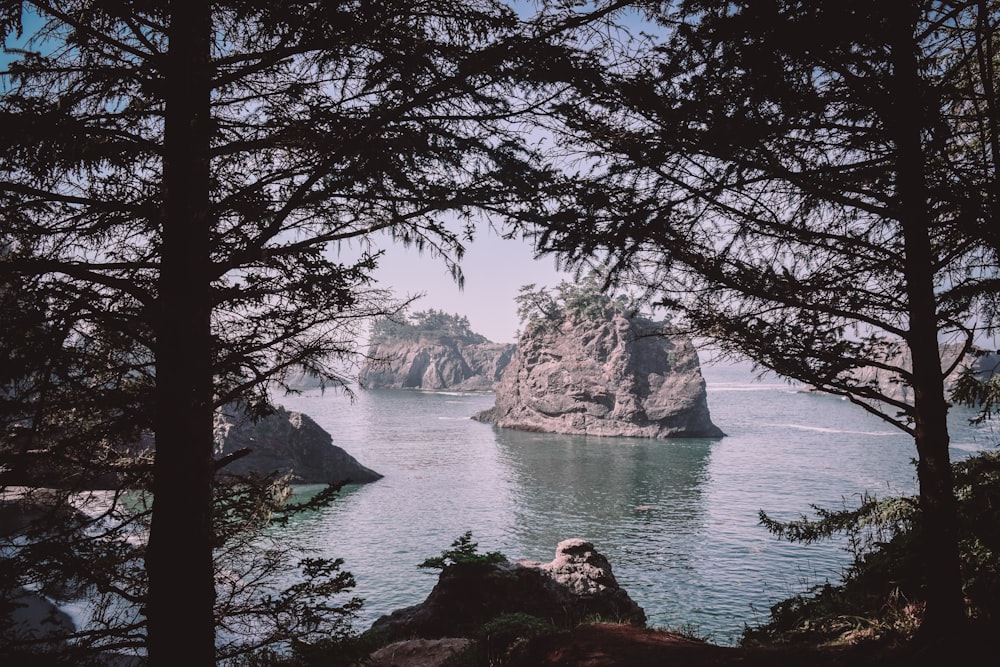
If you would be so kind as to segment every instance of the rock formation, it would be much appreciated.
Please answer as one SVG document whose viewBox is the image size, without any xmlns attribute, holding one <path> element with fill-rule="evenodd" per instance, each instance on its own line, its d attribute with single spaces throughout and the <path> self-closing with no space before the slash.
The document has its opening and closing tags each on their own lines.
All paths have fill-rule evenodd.
<svg viewBox="0 0 1000 667">
<path fill-rule="evenodd" d="M 222 474 L 289 474 L 292 484 L 318 484 L 363 483 L 376 481 L 383 476 L 361 464 L 341 448 L 334 445 L 331 436 L 307 415 L 277 407 L 273 413 L 256 422 L 251 421 L 241 410 L 231 404 L 215 412 L 215 460 L 230 459 L 221 469 Z M 112 489 L 131 485 L 142 472 L 141 468 L 152 466 L 153 435 L 147 433 L 124 453 L 136 469 L 118 472 L 110 468 L 102 474 L 75 475 L 65 462 L 53 459 L 44 449 L 19 456 L 6 456 L 7 466 L 0 466 L 0 484 L 15 486 L 75 486 L 81 489 Z"/>
<path fill-rule="evenodd" d="M 945 378 L 945 391 L 948 396 L 960 374 L 968 369 L 972 369 L 980 379 L 986 379 L 1000 372 L 1000 353 L 980 351 L 976 354 L 968 354 L 956 363 L 957 358 L 964 350 L 964 345 L 944 343 L 940 345 L 941 362 L 945 369 L 955 367 Z M 858 384 L 875 387 L 879 393 L 891 399 L 909 403 L 913 403 L 913 388 L 899 379 L 899 374 L 889 368 L 868 366 L 852 372 L 852 380 Z M 875 342 L 871 352 L 883 365 L 909 371 L 913 368 L 910 350 L 903 342 L 885 339 Z"/>
<path fill-rule="evenodd" d="M 228 406 L 216 413 L 215 427 L 216 455 L 217 460 L 248 448 L 249 454 L 235 459 L 224 467 L 223 471 L 230 474 L 269 473 L 290 474 L 292 484 L 313 484 L 365 483 L 379 480 L 382 476 L 362 465 L 341 448 L 333 445 L 331 436 L 313 420 L 303 413 L 289 411 L 278 405 L 274 413 L 256 422 L 252 422 L 238 409 Z"/>
<path fill-rule="evenodd" d="M 617 583 L 608 560 L 593 548 L 591 543 L 581 539 L 569 539 L 558 544 L 554 561 L 544 564 L 530 561 L 495 563 L 456 563 L 444 568 L 437 584 L 423 603 L 394 612 L 377 620 L 369 631 L 386 640 L 410 638 L 470 637 L 484 623 L 500 614 L 520 612 L 548 620 L 557 628 L 571 628 L 589 616 L 641 625 L 645 625 L 645 613 Z"/>
<path fill-rule="evenodd" d="M 454 664 L 453 657 L 473 645 L 473 640 L 466 638 L 444 638 L 434 640 L 420 639 L 404 640 L 396 642 L 382 648 L 368 656 L 364 661 L 358 663 L 357 667 L 443 667 L 450 663 Z"/>
<path fill-rule="evenodd" d="M 406 322 L 382 323 L 376 328 L 369 351 L 370 360 L 362 370 L 360 382 L 366 388 L 377 388 L 474 391 L 491 389 L 511 359 L 514 349 L 512 344 L 494 343 L 471 331 L 465 318 L 431 310 L 414 314 Z"/>
<path fill-rule="evenodd" d="M 722 431 L 710 421 L 705 385 L 696 351 L 687 337 L 661 334 L 659 325 L 640 317 L 630 317 L 618 310 L 599 317 L 570 317 L 532 324 L 521 333 L 515 355 L 495 388 L 496 406 L 475 416 L 479 420 L 506 428 L 553 433 L 662 438 L 673 437 L 722 437 Z"/>
</svg>

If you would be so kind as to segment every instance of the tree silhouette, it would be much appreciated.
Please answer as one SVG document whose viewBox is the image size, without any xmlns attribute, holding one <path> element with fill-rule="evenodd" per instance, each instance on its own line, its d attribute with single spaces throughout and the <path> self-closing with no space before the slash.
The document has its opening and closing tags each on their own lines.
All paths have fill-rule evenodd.
<svg viewBox="0 0 1000 667">
<path fill-rule="evenodd" d="M 548 172 L 528 146 L 521 124 L 551 92 L 537 81 L 558 81 L 565 52 L 555 44 L 560 27 L 547 15 L 528 25 L 502 3 L 435 0 L 426 3 L 349 1 L 93 2 L 81 0 L 4 0 L 0 5 L 2 35 L 20 33 L 23 11 L 34 14 L 40 25 L 4 72 L 0 105 L 0 212 L 3 224 L 3 285 L 29 282 L 45 320 L 65 323 L 29 354 L 34 378 L 54 379 L 43 367 L 71 351 L 82 356 L 66 368 L 104 365 L 110 377 L 89 383 L 108 401 L 108 422 L 119 429 L 113 445 L 122 447 L 147 428 L 155 441 L 150 534 L 144 562 L 150 592 L 144 602 L 149 664 L 213 664 L 215 645 L 213 418 L 215 407 L 236 400 L 263 410 L 269 384 L 301 369 L 337 387 L 345 384 L 337 365 L 351 359 L 370 319 L 394 313 L 398 306 L 372 282 L 381 242 L 409 243 L 442 257 L 459 278 L 458 260 L 480 210 L 501 218 L 536 218 L 546 211 L 540 202 Z M 88 383 L 78 392 L 63 392 L 56 412 L 21 414 L 35 435 L 20 450 L 57 452 L 65 438 L 41 427 L 74 410 Z M 18 405 L 52 406 L 45 392 L 11 393 Z M 89 428 L 76 439 L 84 453 L 98 444 Z"/>
<path fill-rule="evenodd" d="M 562 209 L 539 231 L 541 245 L 575 265 L 608 261 L 619 277 L 647 288 L 684 317 L 693 331 L 712 337 L 723 350 L 852 401 L 912 435 L 917 449 L 927 608 L 921 631 L 938 637 L 963 621 L 962 592 L 957 553 L 944 378 L 970 349 L 997 306 L 996 192 L 1000 141 L 994 36 L 1000 16 L 993 2 L 718 2 L 708 0 L 677 3 L 642 3 L 663 37 L 646 37 L 632 53 L 619 56 L 601 85 L 593 85 L 562 101 L 562 141 L 584 158 L 590 182 L 576 184 Z M 902 401 L 870 378 L 876 370 L 913 389 L 913 402 Z M 942 362 L 941 341 L 958 342 L 963 352 Z"/>
</svg>

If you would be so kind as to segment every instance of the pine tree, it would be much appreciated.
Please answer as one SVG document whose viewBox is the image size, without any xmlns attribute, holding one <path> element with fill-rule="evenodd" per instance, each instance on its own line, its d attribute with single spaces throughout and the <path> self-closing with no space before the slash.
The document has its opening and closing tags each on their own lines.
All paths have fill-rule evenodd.
<svg viewBox="0 0 1000 667">
<path fill-rule="evenodd" d="M 132 382 L 128 409 L 115 413 L 131 434 L 148 426 L 155 441 L 150 534 L 144 562 L 150 592 L 144 602 L 149 664 L 213 665 L 215 648 L 213 548 L 216 544 L 212 418 L 215 407 L 235 400 L 262 407 L 270 382 L 302 369 L 337 387 L 345 384 L 337 363 L 351 359 L 364 324 L 397 308 L 371 280 L 382 241 L 409 243 L 443 257 L 457 275 L 463 240 L 474 229 L 476 210 L 507 218 L 538 217 L 547 174 L 517 125 L 547 92 L 533 82 L 556 79 L 562 51 L 551 44 L 559 29 L 546 18 L 528 28 L 511 9 L 497 2 L 229 1 L 215 3 L 66 0 L 4 0 L 0 5 L 0 29 L 5 36 L 21 32 L 24 12 L 33 16 L 38 26 L 3 74 L 0 119 L 0 216 L 4 221 L 3 281 L 31 280 L 47 319 L 61 312 L 72 333 L 33 353 L 36 368 L 73 347 L 79 351 L 115 350 L 115 381 Z M 34 439 L 30 448 L 58 449 L 58 438 Z M 70 411 L 77 396 L 66 396 L 61 407 Z"/>
<path fill-rule="evenodd" d="M 944 378 L 969 350 L 996 308 L 998 266 L 996 232 L 998 116 L 994 37 L 1000 16 L 991 2 L 705 2 L 642 3 L 660 29 L 606 72 L 603 82 L 562 101 L 563 143 L 586 156 L 591 182 L 574 186 L 564 208 L 539 230 L 542 244 L 574 265 L 608 261 L 621 277 L 647 288 L 725 351 L 822 390 L 841 395 L 912 435 L 917 449 L 927 608 L 922 631 L 941 637 L 963 621 L 962 594 L 957 552 Z M 913 390 L 913 402 L 902 400 L 869 378 L 876 371 Z M 956 340 L 964 349 L 955 360 L 941 358 L 939 342 Z"/>
</svg>

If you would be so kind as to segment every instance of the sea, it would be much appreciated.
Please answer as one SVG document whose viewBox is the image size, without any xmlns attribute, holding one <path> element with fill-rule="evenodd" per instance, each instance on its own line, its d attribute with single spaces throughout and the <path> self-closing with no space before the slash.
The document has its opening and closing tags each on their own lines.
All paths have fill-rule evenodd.
<svg viewBox="0 0 1000 667">
<path fill-rule="evenodd" d="M 911 437 L 840 397 L 815 393 L 776 377 L 758 377 L 748 364 L 703 364 L 711 419 L 726 433 L 725 437 L 657 440 L 544 434 L 502 429 L 473 420 L 472 415 L 493 405 L 493 393 L 367 390 L 353 397 L 315 390 L 274 399 L 291 410 L 304 412 L 332 434 L 334 443 L 385 477 L 374 483 L 345 487 L 329 507 L 303 515 L 282 529 L 281 538 L 295 541 L 315 555 L 341 559 L 357 581 L 353 594 L 365 600 L 354 629 L 365 630 L 378 616 L 421 602 L 435 585 L 437 571 L 418 567 L 426 558 L 439 555 L 468 530 L 481 551 L 500 551 L 512 560 L 550 561 L 560 540 L 585 538 L 610 560 L 616 580 L 646 612 L 649 626 L 688 632 L 726 646 L 737 643 L 745 627 L 766 621 L 772 604 L 826 582 L 837 583 L 852 558 L 843 539 L 806 545 L 781 541 L 760 525 L 760 511 L 782 521 L 813 515 L 813 507 L 832 509 L 856 506 L 865 493 L 881 497 L 916 493 L 915 450 Z M 972 410 L 958 407 L 951 413 L 952 461 L 994 448 L 1000 440 L 996 424 L 971 425 Z M 298 487 L 306 495 L 317 487 Z"/>
</svg>

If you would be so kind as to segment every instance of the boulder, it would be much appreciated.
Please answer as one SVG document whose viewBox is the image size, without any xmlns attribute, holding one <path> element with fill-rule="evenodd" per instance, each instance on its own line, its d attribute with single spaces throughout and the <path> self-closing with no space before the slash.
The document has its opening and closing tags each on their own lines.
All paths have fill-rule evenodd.
<svg viewBox="0 0 1000 667">
<path fill-rule="evenodd" d="M 452 656 L 468 648 L 474 642 L 466 638 L 445 638 L 433 640 L 421 639 L 406 640 L 393 643 L 380 649 L 369 656 L 357 667 L 417 667 L 441 667 L 447 663 Z"/>
<path fill-rule="evenodd" d="M 516 351 L 494 390 L 497 398 L 494 407 L 478 414 L 474 418 L 503 428 L 568 434 L 662 438 L 675 437 L 720 437 L 724 434 L 711 420 L 697 352 L 686 336 L 664 333 L 661 324 L 615 311 L 604 318 L 571 318 L 526 328 L 519 337 Z"/>
<path fill-rule="evenodd" d="M 617 583 L 608 560 L 593 548 L 591 543 L 581 539 L 569 539 L 558 544 L 554 561 L 544 564 L 530 561 L 495 563 L 457 563 L 444 568 L 436 585 L 423 603 L 396 611 L 375 621 L 369 632 L 389 640 L 417 637 L 431 639 L 446 637 L 472 637 L 483 623 L 501 614 L 520 612 L 548 620 L 557 628 L 570 628 L 589 617 L 597 617 L 639 625 L 645 625 L 645 613 Z"/>
<path fill-rule="evenodd" d="M 271 414 L 255 422 L 241 409 L 231 404 L 216 410 L 214 422 L 215 460 L 224 462 L 219 472 L 226 474 L 288 474 L 292 484 L 324 484 L 367 483 L 381 479 L 382 475 L 364 466 L 344 450 L 333 444 L 331 436 L 307 415 L 277 406 Z M 12 486 L 47 486 L 59 488 L 72 486 L 81 489 L 115 489 L 135 485 L 138 477 L 151 468 L 154 437 L 148 432 L 141 435 L 137 444 L 124 450 L 123 454 L 132 465 L 132 469 L 122 473 L 110 468 L 104 473 L 93 472 L 62 460 L 44 449 L 0 457 L 0 484 Z"/>
<path fill-rule="evenodd" d="M 380 474 L 364 466 L 342 449 L 333 444 L 331 436 L 310 417 L 300 412 L 291 412 L 280 406 L 271 414 L 255 422 L 250 419 L 238 408 L 228 406 L 216 412 L 215 425 L 215 458 L 234 457 L 222 470 L 229 474 L 290 474 L 292 484 L 332 484 L 373 482 L 381 478 Z M 246 448 L 250 453 L 239 458 L 234 454 Z"/>
</svg>

